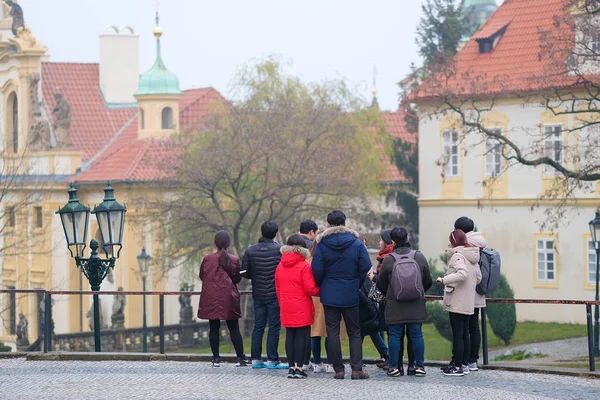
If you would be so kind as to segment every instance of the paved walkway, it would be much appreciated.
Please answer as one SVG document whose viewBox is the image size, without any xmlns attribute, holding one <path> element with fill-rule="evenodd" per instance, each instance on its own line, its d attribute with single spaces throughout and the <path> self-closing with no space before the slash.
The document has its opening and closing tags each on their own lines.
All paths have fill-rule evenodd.
<svg viewBox="0 0 600 400">
<path fill-rule="evenodd" d="M 588 348 L 587 337 L 581 338 L 569 339 L 547 342 L 534 343 L 515 346 L 492 351 L 489 352 L 489 358 L 492 362 L 496 357 L 500 356 L 512 350 L 521 350 L 541 353 L 547 355 L 547 357 L 523 360 L 522 362 L 529 363 L 545 363 L 559 361 L 572 360 L 581 357 L 588 357 Z M 514 363 L 515 361 L 510 361 Z"/>
<path fill-rule="evenodd" d="M 208 363 L 178 362 L 135 362 L 113 361 L 96 362 L 82 361 L 27 361 L 23 359 L 0 360 L 0 399 L 145 399 L 297 399 L 334 398 L 357 399 L 415 399 L 419 400 L 453 398 L 464 400 L 528 399 L 595 399 L 600 399 L 600 380 L 593 379 L 499 371 L 480 371 L 463 378 L 450 378 L 442 376 L 437 369 L 430 368 L 428 377 L 422 378 L 410 377 L 388 378 L 374 367 L 366 368 L 373 378 L 367 381 L 351 381 L 348 374 L 345 381 L 334 380 L 331 375 L 309 373 L 308 379 L 302 381 L 286 379 L 286 371 L 253 370 L 249 368 L 236 368 L 230 364 L 222 364 L 221 368 L 211 368 Z"/>
</svg>

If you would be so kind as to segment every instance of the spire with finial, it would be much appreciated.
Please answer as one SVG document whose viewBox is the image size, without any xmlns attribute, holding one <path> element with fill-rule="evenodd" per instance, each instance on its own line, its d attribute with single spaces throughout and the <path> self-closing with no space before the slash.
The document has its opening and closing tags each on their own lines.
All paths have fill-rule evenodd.
<svg viewBox="0 0 600 400">
<path fill-rule="evenodd" d="M 379 107 L 377 97 L 377 86 L 376 82 L 377 74 L 377 69 L 376 65 L 374 65 L 373 70 L 373 81 L 372 96 L 373 94 L 371 108 L 375 109 L 379 109 Z"/>
<path fill-rule="evenodd" d="M 162 59 L 161 48 L 161 39 L 163 31 L 159 24 L 160 22 L 159 8 L 160 2 L 157 0 L 156 3 L 155 26 L 153 30 L 153 34 L 156 39 L 156 59 L 152 68 L 148 71 L 141 75 L 138 90 L 135 95 L 174 94 L 181 94 L 179 87 L 179 81 L 177 77 L 167 69 Z"/>
</svg>

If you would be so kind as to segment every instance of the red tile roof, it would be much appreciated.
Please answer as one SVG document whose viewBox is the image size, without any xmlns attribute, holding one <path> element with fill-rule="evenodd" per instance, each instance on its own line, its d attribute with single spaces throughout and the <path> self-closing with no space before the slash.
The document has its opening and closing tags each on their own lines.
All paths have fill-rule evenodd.
<svg viewBox="0 0 600 400">
<path fill-rule="evenodd" d="M 135 113 L 137 109 L 133 108 L 114 110 L 109 110 L 104 102 L 99 89 L 99 64 L 56 63 L 44 62 L 42 66 L 42 89 L 44 106 L 51 123 L 55 122 L 53 112 L 55 104 L 54 94 L 59 93 L 69 102 L 72 111 L 71 134 L 72 143 L 75 148 L 84 151 L 84 160 L 88 160 L 105 147 L 110 140 Z"/>
<path fill-rule="evenodd" d="M 567 75 L 565 62 L 572 40 L 564 40 L 571 37 L 572 33 L 564 23 L 557 27 L 556 22 L 557 18 L 570 16 L 567 4 L 572 4 L 572 0 L 506 0 L 495 12 L 467 44 L 455 57 L 451 77 L 438 75 L 425 81 L 419 88 L 411 93 L 414 100 L 434 98 L 450 93 L 455 96 L 472 96 L 483 97 L 492 95 L 531 92 L 537 92 L 544 89 L 564 87 L 573 84 L 576 79 Z M 508 23 L 508 26 L 491 53 L 480 54 L 476 39 L 491 35 L 492 30 L 496 32 Z M 544 43 L 541 32 L 550 32 L 562 36 L 563 49 L 556 49 L 550 54 L 540 57 Z"/>
<path fill-rule="evenodd" d="M 407 113 L 402 105 L 396 112 L 383 112 L 383 118 L 387 133 L 391 135 L 393 139 L 400 140 L 407 143 L 416 144 L 418 139 L 418 134 L 409 132 L 407 128 L 405 120 Z M 395 183 L 404 182 L 408 179 L 405 176 L 390 159 L 386 157 L 384 161 L 389 167 L 389 174 L 388 181 Z"/>
</svg>

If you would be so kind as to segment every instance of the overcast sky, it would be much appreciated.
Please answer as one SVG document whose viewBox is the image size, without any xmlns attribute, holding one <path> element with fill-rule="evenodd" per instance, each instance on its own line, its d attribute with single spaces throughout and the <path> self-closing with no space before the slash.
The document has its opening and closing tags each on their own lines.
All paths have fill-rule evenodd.
<svg viewBox="0 0 600 400">
<path fill-rule="evenodd" d="M 410 63 L 418 60 L 414 36 L 420 13 L 420 0 L 161 0 L 160 4 L 161 26 L 165 32 L 163 38 L 163 58 L 168 68 L 178 75 L 182 89 L 212 86 L 227 96 L 230 79 L 238 68 L 252 60 L 276 53 L 293 64 L 292 72 L 312 81 L 330 77 L 342 77 L 357 85 L 364 97 L 370 100 L 373 76 L 373 66 L 377 65 L 377 84 L 379 105 L 383 108 L 392 110 L 397 108 L 398 90 L 397 84 L 410 70 Z M 132 25 L 140 35 L 140 72 L 150 69 L 155 56 L 154 38 L 152 34 L 156 0 L 20 0 L 27 24 L 38 39 L 48 46 L 52 61 L 98 62 L 98 35 L 106 25 Z"/>
</svg>

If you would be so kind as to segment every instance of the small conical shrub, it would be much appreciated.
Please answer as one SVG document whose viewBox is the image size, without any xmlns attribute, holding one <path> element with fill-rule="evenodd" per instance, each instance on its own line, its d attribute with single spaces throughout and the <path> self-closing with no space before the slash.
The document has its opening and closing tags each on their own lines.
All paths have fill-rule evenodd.
<svg viewBox="0 0 600 400">
<path fill-rule="evenodd" d="M 516 306 L 512 303 L 487 303 L 487 315 L 492 329 L 495 335 L 504 341 L 505 345 L 509 345 L 516 328 L 517 321 L 516 316 Z M 501 275 L 498 285 L 494 291 L 487 294 L 487 297 L 494 298 L 514 299 L 514 292 L 508 283 L 505 276 Z"/>
</svg>

